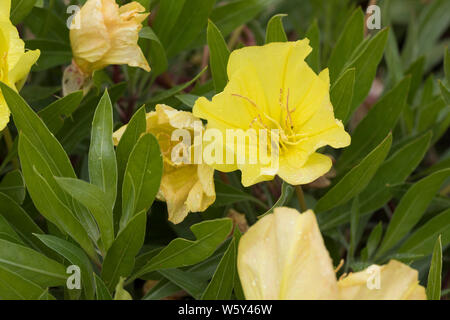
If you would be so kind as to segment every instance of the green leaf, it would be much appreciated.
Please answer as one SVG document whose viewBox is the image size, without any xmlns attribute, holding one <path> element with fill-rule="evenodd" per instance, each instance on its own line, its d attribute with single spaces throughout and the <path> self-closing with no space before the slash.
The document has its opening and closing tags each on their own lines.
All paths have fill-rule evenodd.
<svg viewBox="0 0 450 320">
<path fill-rule="evenodd" d="M 230 299 L 235 282 L 235 278 L 238 278 L 237 269 L 237 254 L 238 246 L 241 235 L 239 230 L 235 228 L 233 237 L 215 272 L 213 277 L 205 291 L 202 297 L 203 300 L 226 300 Z"/>
<path fill-rule="evenodd" d="M 201 299 L 203 292 L 207 286 L 207 282 L 193 272 L 184 271 L 177 269 L 167 269 L 165 270 L 160 270 L 159 273 L 163 275 L 167 279 L 171 282 L 175 284 L 179 287 L 183 289 L 197 300 Z"/>
<path fill-rule="evenodd" d="M 440 81 L 439 80 L 439 85 L 441 93 L 441 94 L 447 106 L 449 106 L 450 104 L 450 90 Z"/>
<path fill-rule="evenodd" d="M 320 57 L 321 53 L 320 46 L 320 31 L 318 25 L 317 20 L 314 20 L 312 24 L 310 26 L 306 33 L 306 39 L 307 37 L 310 41 L 310 45 L 312 49 L 312 51 L 306 59 L 306 61 L 311 68 L 318 74 L 321 70 Z"/>
<path fill-rule="evenodd" d="M 27 246 L 13 228 L 4 217 L 0 215 L 0 239 L 6 240 L 20 245 Z"/>
<path fill-rule="evenodd" d="M 66 203 L 73 200 L 66 194 L 65 194 L 56 181 L 48 163 L 34 146 L 25 134 L 20 134 L 19 151 L 22 167 L 28 190 L 36 207 L 46 219 L 53 223 L 62 231 L 68 234 L 84 248 L 91 258 L 96 259 L 96 254 L 87 232 Z"/>
<path fill-rule="evenodd" d="M 70 117 L 73 113 L 79 106 L 83 98 L 83 91 L 76 91 L 54 102 L 45 108 L 38 112 L 38 114 L 42 119 L 45 123 L 48 129 L 55 135 L 63 126 L 65 118 Z"/>
<path fill-rule="evenodd" d="M 169 98 L 175 95 L 176 95 L 190 86 L 207 70 L 206 66 L 204 69 L 191 80 L 183 84 L 178 85 L 173 87 L 170 89 L 161 92 L 157 94 L 152 98 L 148 101 L 147 100 L 146 105 L 154 105 L 158 103 L 160 103 Z"/>
<path fill-rule="evenodd" d="M 281 189 L 281 194 L 279 198 L 275 204 L 267 211 L 263 214 L 259 216 L 258 217 L 259 220 L 268 214 L 273 213 L 274 209 L 278 207 L 281 207 L 287 205 L 287 204 L 291 198 L 295 190 L 295 187 L 291 185 L 284 181 L 283 181 Z"/>
<path fill-rule="evenodd" d="M 166 49 L 167 57 L 172 57 L 184 49 L 194 41 L 204 29 L 207 24 L 207 20 L 214 5 L 217 0 L 191 0 L 187 1 L 173 0 L 167 0 L 162 2 L 159 8 L 158 14 L 154 22 L 154 29 L 156 33 Z"/>
<path fill-rule="evenodd" d="M 221 31 L 224 36 L 228 35 L 237 28 L 245 24 L 253 19 L 262 11 L 276 1 L 274 0 L 236 0 L 232 1 L 229 1 L 215 7 L 211 13 L 210 18 Z"/>
<path fill-rule="evenodd" d="M 395 126 L 405 105 L 410 81 L 410 77 L 407 77 L 390 91 L 374 105 L 366 116 L 359 124 L 352 135 L 352 142 L 350 146 L 346 148 L 339 159 L 337 166 L 338 171 L 355 165 L 383 140 L 386 136 Z"/>
<path fill-rule="evenodd" d="M 107 202 L 112 209 L 116 200 L 117 188 L 117 165 L 112 136 L 113 132 L 113 124 L 112 103 L 106 90 L 99 103 L 94 116 L 92 127 L 91 142 L 89 152 L 89 172 L 90 182 L 94 185 L 98 186 L 105 194 L 107 198 Z"/>
<path fill-rule="evenodd" d="M 246 201 L 250 201 L 264 208 L 268 209 L 267 205 L 263 203 L 259 200 L 251 195 L 243 191 L 225 183 L 219 180 L 215 180 L 216 200 L 212 206 L 217 207 L 225 206 L 229 204 Z"/>
<path fill-rule="evenodd" d="M 117 164 L 118 172 L 118 193 L 114 210 L 114 220 L 116 229 L 118 229 L 118 224 L 120 219 L 122 207 L 122 191 L 125 171 L 130 155 L 138 140 L 146 131 L 146 120 L 145 107 L 143 106 L 134 114 L 121 137 L 116 149 Z"/>
<path fill-rule="evenodd" d="M 287 17 L 287 14 L 277 14 L 272 17 L 269 21 L 267 25 L 266 36 L 265 43 L 267 44 L 273 42 L 284 42 L 288 41 L 287 36 L 284 29 L 282 21 L 283 17 Z"/>
<path fill-rule="evenodd" d="M 439 171 L 428 176 L 415 183 L 405 194 L 400 201 L 394 212 L 379 250 L 376 256 L 381 256 L 395 245 L 417 224 L 435 195 L 438 191 L 441 185 L 450 175 L 450 169 L 448 169 Z"/>
<path fill-rule="evenodd" d="M 219 29 L 215 26 L 213 22 L 209 20 L 207 30 L 207 41 L 210 52 L 210 66 L 215 88 L 216 93 L 222 92 L 228 82 L 227 67 L 230 52 L 224 39 Z"/>
<path fill-rule="evenodd" d="M 447 246 L 450 242 L 450 224 L 448 223 L 450 220 L 450 209 L 448 209 L 437 215 L 428 221 L 414 232 L 402 245 L 398 250 L 399 253 L 403 253 L 420 254 L 425 256 L 432 253 L 436 238 L 441 235 L 441 238 L 443 247 Z"/>
<path fill-rule="evenodd" d="M 94 223 L 92 218 L 88 214 L 85 209 L 80 206 L 57 185 L 54 176 L 76 178 L 73 168 L 67 155 L 61 145 L 37 115 L 16 92 L 1 82 L 0 87 L 4 97 L 13 115 L 14 122 L 18 129 L 22 138 L 19 143 L 19 154 L 22 164 L 22 169 L 28 191 L 35 205 L 39 212 L 64 231 L 68 233 L 88 251 L 90 256 L 95 257 L 94 250 L 91 243 L 85 236 L 84 231 L 71 229 L 70 233 L 67 229 L 62 229 L 62 223 L 67 227 L 71 226 L 77 229 L 78 218 L 86 229 L 90 231 L 90 235 L 95 239 Z M 53 197 L 66 208 L 61 211 L 56 209 L 46 200 L 47 196 L 41 189 L 42 178 L 50 189 L 49 197 Z M 61 218 L 62 213 L 65 212 L 65 218 Z M 37 176 L 34 171 L 40 172 Z"/>
<path fill-rule="evenodd" d="M 121 277 L 126 277 L 130 275 L 133 270 L 136 256 L 140 250 L 144 242 L 146 227 L 146 219 L 147 215 L 146 211 L 143 211 L 133 217 L 127 225 L 118 235 L 112 246 L 107 253 L 103 264 L 102 273 L 102 277 L 105 282 L 105 284 L 111 291 L 117 284 Z"/>
<path fill-rule="evenodd" d="M 87 299 L 91 300 L 94 298 L 95 290 L 95 286 L 94 282 L 93 271 L 90 261 L 84 252 L 77 246 L 67 241 L 54 236 L 41 234 L 41 235 L 36 234 L 35 236 L 39 239 L 46 245 L 53 250 L 69 261 L 73 265 L 75 265 L 79 267 L 81 271 L 82 285 L 84 289 L 85 295 Z"/>
<path fill-rule="evenodd" d="M 386 157 L 390 149 L 392 142 L 392 136 L 390 133 L 386 138 L 363 159 L 359 164 L 354 167 L 333 187 L 317 202 L 315 209 L 317 213 L 326 211 L 345 203 L 350 200 L 355 196 L 362 192 L 371 180 Z"/>
<path fill-rule="evenodd" d="M 353 95 L 355 80 L 355 70 L 356 69 L 352 68 L 345 71 L 336 81 L 332 87 L 330 92 L 330 96 L 332 104 L 334 108 L 335 118 L 342 120 L 344 124 L 347 122 L 351 106 Z"/>
<path fill-rule="evenodd" d="M 355 81 L 358 85 L 355 87 L 351 110 L 351 114 L 365 99 L 369 92 L 376 75 L 377 68 L 383 56 L 384 50 L 388 35 L 389 29 L 384 29 L 377 33 L 373 38 L 367 39 L 358 47 L 353 55 L 353 58 L 345 65 L 344 70 L 351 68 L 356 68 L 356 74 Z"/>
<path fill-rule="evenodd" d="M 157 139 L 150 133 L 144 135 L 140 138 L 132 151 L 126 168 L 122 192 L 122 197 L 123 201 L 122 208 L 122 216 L 120 222 L 120 229 L 123 230 L 135 214 L 143 211 L 147 212 L 153 202 L 160 187 L 163 168 L 163 163 L 162 156 Z"/>
<path fill-rule="evenodd" d="M 22 174 L 19 170 L 15 170 L 6 174 L 0 183 L 0 193 L 4 193 L 6 195 L 10 197 L 19 204 L 22 204 L 25 198 L 26 193 L 25 188 L 25 183 Z"/>
<path fill-rule="evenodd" d="M 377 210 L 391 199 L 392 195 L 391 190 L 387 186 L 403 183 L 417 167 L 424 157 L 430 144 L 431 136 L 431 132 L 427 132 L 413 140 L 398 150 L 382 164 L 376 174 L 367 187 L 361 194 L 361 212 L 365 213 Z"/>
<path fill-rule="evenodd" d="M 448 46 L 445 51 L 444 62 L 444 70 L 447 84 L 450 85 L 450 56 Z"/>
<path fill-rule="evenodd" d="M 37 250 L 42 250 L 44 246 L 33 235 L 33 233 L 44 233 L 39 227 L 29 216 L 19 204 L 5 194 L 0 193 L 0 215 L 6 219 L 10 225 L 14 227 L 16 231 L 27 244 L 31 247 Z"/>
<path fill-rule="evenodd" d="M 191 229 L 197 240 L 188 240 L 180 238 L 175 239 L 156 256 L 151 259 L 134 277 L 138 277 L 153 271 L 164 269 L 169 269 L 183 267 L 195 264 L 200 262 L 211 256 L 216 249 L 226 238 L 229 234 L 232 228 L 232 221 L 226 218 L 224 219 L 209 220 L 193 225 Z"/>
<path fill-rule="evenodd" d="M 106 286 L 100 277 L 95 274 L 94 274 L 96 289 L 96 296 L 97 300 L 113 300 L 113 298 L 108 290 Z"/>
<path fill-rule="evenodd" d="M 149 46 L 148 50 L 149 62 L 152 69 L 153 76 L 155 77 L 167 70 L 168 66 L 168 62 L 165 50 L 157 35 L 154 32 L 149 26 L 146 26 L 140 31 L 139 36 L 142 38 L 149 40 Z"/>
<path fill-rule="evenodd" d="M 408 96 L 408 101 L 407 99 L 408 104 L 412 104 L 417 91 L 422 81 L 423 74 L 424 70 L 425 61 L 425 57 L 422 56 L 416 61 L 405 71 L 405 75 L 411 75 L 411 81 L 410 88 Z"/>
<path fill-rule="evenodd" d="M 442 248 L 441 237 L 439 236 L 436 242 L 433 252 L 430 269 L 428 276 L 428 281 L 426 291 L 428 300 L 440 300 L 441 296 L 442 260 Z"/>
<path fill-rule="evenodd" d="M 65 267 L 59 263 L 29 248 L 10 242 L 0 239 L 0 266 L 12 272 L 16 273 L 22 277 L 44 288 L 54 286 L 65 285 L 67 277 Z"/>
<path fill-rule="evenodd" d="M 367 241 L 367 248 L 368 256 L 370 259 L 375 252 L 380 242 L 382 236 L 383 230 L 383 226 L 381 221 L 371 232 Z"/>
<path fill-rule="evenodd" d="M 36 284 L 31 281 L 24 278 L 15 272 L 0 265 L 0 298 L 3 300 L 37 300 L 42 294 L 45 290 Z"/>
<path fill-rule="evenodd" d="M 110 203 L 108 197 L 101 189 L 94 185 L 81 180 L 70 178 L 61 178 L 55 177 L 58 184 L 75 199 L 84 205 L 89 210 L 96 220 L 101 236 L 104 251 L 106 252 L 114 241 L 114 232 L 112 208 L 110 207 Z"/>
<path fill-rule="evenodd" d="M 19 24 L 26 16 L 30 13 L 37 1 L 38 0 L 12 0 L 11 3 L 11 9 L 10 16 L 11 22 L 15 25 Z"/>
<path fill-rule="evenodd" d="M 393 31 L 389 33 L 387 44 L 386 46 L 385 57 L 386 63 L 388 67 L 389 73 L 389 79 L 393 85 L 397 84 L 401 79 L 403 75 L 403 64 L 399 52 L 398 43 L 394 32 Z"/>
<path fill-rule="evenodd" d="M 349 61 L 353 53 L 358 46 L 364 39 L 364 14 L 359 6 L 354 12 L 347 22 L 332 51 L 328 64 L 330 72 L 330 80 L 333 85 L 342 72 L 346 61 Z"/>
<path fill-rule="evenodd" d="M 92 92 L 82 103 L 80 107 L 74 112 L 71 118 L 67 118 L 57 136 L 64 148 L 68 152 L 70 152 L 83 141 L 88 137 L 91 132 L 92 120 L 100 98 Z M 127 82 L 122 82 L 114 85 L 109 88 L 109 94 L 111 98 L 111 102 L 117 101 L 124 94 L 127 87 Z"/>
<path fill-rule="evenodd" d="M 360 222 L 359 201 L 359 197 L 357 196 L 353 199 L 351 210 L 350 231 L 350 244 L 348 254 L 350 262 L 351 261 L 353 260 L 355 250 L 358 243 L 358 230 Z"/>
</svg>

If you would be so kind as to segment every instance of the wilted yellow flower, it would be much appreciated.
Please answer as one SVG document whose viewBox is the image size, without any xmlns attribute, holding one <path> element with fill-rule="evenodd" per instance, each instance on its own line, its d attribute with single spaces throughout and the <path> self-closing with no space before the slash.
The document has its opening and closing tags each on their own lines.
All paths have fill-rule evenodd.
<svg viewBox="0 0 450 320">
<path fill-rule="evenodd" d="M 152 133 L 158 140 L 163 156 L 163 160 L 164 169 L 160 189 L 157 196 L 158 199 L 166 202 L 168 208 L 169 220 L 176 224 L 182 222 L 189 212 L 203 212 L 214 202 L 216 198 L 214 182 L 214 169 L 205 164 L 188 164 L 173 161 L 172 154 L 175 148 L 180 145 L 180 141 L 172 141 L 172 135 L 175 130 L 180 129 L 188 133 L 193 142 L 194 136 L 194 124 L 197 123 L 201 124 L 200 120 L 196 118 L 189 112 L 179 111 L 166 105 L 157 105 L 156 110 L 147 114 L 147 132 Z M 117 145 L 126 127 L 126 125 L 114 133 L 114 141 Z M 184 150 L 174 151 L 183 153 Z"/>
<path fill-rule="evenodd" d="M 0 81 L 3 82 L 13 89 L 18 90 L 22 87 L 32 66 L 38 59 L 40 54 L 40 50 L 27 51 L 25 52 L 24 42 L 20 39 L 18 31 L 9 19 L 11 4 L 11 0 L 4 0 L 0 2 Z M 0 130 L 4 129 L 9 121 L 10 112 L 3 97 L 0 92 Z"/>
<path fill-rule="evenodd" d="M 285 299 L 289 300 L 304 299 L 308 300 L 325 299 L 426 299 L 425 289 L 419 285 L 417 271 L 402 263 L 392 260 L 386 265 L 380 266 L 373 265 L 363 271 L 349 275 L 337 281 L 330 256 L 324 244 L 314 213 L 310 210 L 300 215 L 297 210 L 288 208 L 276 208 L 274 214 L 267 215 L 250 228 L 241 238 L 238 250 L 238 270 L 242 285 L 247 299 Z"/>
<path fill-rule="evenodd" d="M 242 170 L 242 185 L 247 186 L 260 182 L 273 179 L 276 174 L 287 182 L 294 185 L 310 183 L 331 169 L 331 160 L 326 156 L 315 152 L 318 148 L 328 145 L 337 148 L 348 146 L 351 138 L 345 131 L 341 122 L 335 119 L 329 93 L 329 76 L 327 68 L 317 76 L 304 60 L 311 51 L 308 38 L 297 42 L 271 43 L 264 46 L 246 47 L 232 52 L 228 64 L 228 74 L 229 82 L 223 92 L 218 94 L 210 101 L 203 97 L 197 100 L 193 110 L 195 116 L 208 120 L 208 129 L 213 128 L 220 130 L 225 136 L 228 129 L 255 130 L 261 140 L 261 130 L 278 130 L 279 167 L 274 171 L 265 171 L 266 165 L 262 164 L 262 157 L 258 158 L 259 162 L 252 164 L 249 160 L 242 164 L 236 161 L 232 164 L 216 163 L 211 164 L 215 169 L 226 172 Z M 220 144 L 226 152 L 235 152 L 236 141 L 212 141 Z M 253 152 L 261 147 L 253 145 L 248 148 L 248 152 Z M 274 135 L 267 135 L 272 142 Z"/>
<path fill-rule="evenodd" d="M 86 74 L 92 75 L 93 71 L 102 69 L 108 65 L 115 64 L 119 65 L 124 64 L 135 67 L 139 67 L 147 71 L 151 71 L 146 59 L 137 43 L 139 38 L 139 32 L 142 27 L 142 22 L 146 19 L 149 14 L 145 13 L 145 8 L 137 2 L 132 2 L 120 7 L 114 0 L 88 0 L 74 18 L 72 22 L 70 33 L 70 37 L 74 60 L 77 66 Z"/>
</svg>

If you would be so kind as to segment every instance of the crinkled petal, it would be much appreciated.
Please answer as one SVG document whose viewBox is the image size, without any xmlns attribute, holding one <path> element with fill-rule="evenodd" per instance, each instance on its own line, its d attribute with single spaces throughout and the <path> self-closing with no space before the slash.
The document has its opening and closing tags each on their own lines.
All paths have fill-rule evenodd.
<svg viewBox="0 0 450 320">
<path fill-rule="evenodd" d="M 388 264 L 381 266 L 373 265 L 362 271 L 350 274 L 338 282 L 341 299 L 350 300 L 403 300 L 408 299 L 421 300 L 425 300 L 426 296 L 424 288 L 419 285 L 418 276 L 418 271 L 402 263 L 392 259 Z"/>
<path fill-rule="evenodd" d="M 286 208 L 276 208 L 274 214 L 267 215 L 250 228 L 241 238 L 238 251 L 238 270 L 242 285 L 247 299 L 330 299 L 338 299 L 338 289 L 331 259 L 321 236 L 314 213 L 310 210 L 300 215 L 297 210 Z"/>
<path fill-rule="evenodd" d="M 22 55 L 17 63 L 10 72 L 9 75 L 10 80 L 12 83 L 16 83 L 26 79 L 32 67 L 37 61 L 40 55 L 40 50 L 31 50 L 33 51 L 28 51 L 22 54 Z"/>
</svg>

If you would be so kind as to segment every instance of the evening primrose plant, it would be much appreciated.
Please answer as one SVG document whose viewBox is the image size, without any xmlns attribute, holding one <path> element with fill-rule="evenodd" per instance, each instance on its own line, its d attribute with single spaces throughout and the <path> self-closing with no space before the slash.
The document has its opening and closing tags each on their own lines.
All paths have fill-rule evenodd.
<svg viewBox="0 0 450 320">
<path fill-rule="evenodd" d="M 449 298 L 450 188 L 449 136 L 450 116 L 450 56 L 445 46 L 450 4 L 446 0 L 400 2 L 381 0 L 374 3 L 381 10 L 367 10 L 365 1 L 245 0 L 162 0 L 156 1 L 100 0 L 36 1 L 0 0 L 0 299 L 89 300 L 187 300 L 435 300 Z M 405 21 L 404 9 L 417 19 Z M 372 12 L 381 12 L 381 23 Z"/>
</svg>

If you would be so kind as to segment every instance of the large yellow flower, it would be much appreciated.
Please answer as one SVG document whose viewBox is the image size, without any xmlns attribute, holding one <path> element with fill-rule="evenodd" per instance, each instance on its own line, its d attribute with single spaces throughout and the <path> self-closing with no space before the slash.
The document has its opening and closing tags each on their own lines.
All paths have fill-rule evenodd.
<svg viewBox="0 0 450 320">
<path fill-rule="evenodd" d="M 9 19 L 11 4 L 11 0 L 4 0 L 0 2 L 0 80 L 15 90 L 19 90 L 23 85 L 32 66 L 38 59 L 40 54 L 40 50 L 29 51 L 25 52 L 24 42 L 20 39 L 18 31 Z M 10 112 L 3 97 L 0 92 L 0 130 L 4 129 L 9 121 Z"/>
<path fill-rule="evenodd" d="M 93 71 L 102 69 L 108 65 L 115 64 L 125 64 L 135 67 L 139 67 L 147 71 L 151 71 L 146 59 L 137 43 L 139 38 L 139 32 L 142 27 L 142 22 L 146 19 L 149 14 L 145 13 L 145 8 L 137 2 L 131 2 L 121 7 L 113 0 L 88 0 L 77 15 L 73 20 L 70 35 L 71 44 L 75 63 L 85 74 L 92 74 Z"/>
<path fill-rule="evenodd" d="M 425 289 L 419 285 L 417 271 L 402 263 L 392 260 L 386 265 L 380 266 L 373 265 L 363 271 L 349 275 L 337 281 L 330 256 L 324 244 L 314 213 L 310 210 L 302 214 L 294 209 L 286 208 L 276 208 L 274 214 L 267 215 L 250 228 L 241 238 L 238 250 L 238 270 L 244 291 L 247 299 L 285 299 L 289 300 L 304 299 L 308 300 L 325 299 L 356 299 L 372 300 L 385 299 L 389 300 L 404 299 L 426 299 Z"/>
<path fill-rule="evenodd" d="M 331 160 L 326 156 L 315 152 L 318 148 L 328 145 L 337 148 L 348 146 L 351 138 L 345 131 L 341 122 L 335 119 L 329 93 L 329 76 L 327 68 L 317 76 L 304 60 L 311 51 L 308 38 L 297 42 L 271 43 L 264 46 L 246 47 L 232 52 L 228 64 L 228 74 L 229 82 L 224 91 L 217 95 L 210 101 L 203 97 L 198 99 L 193 110 L 195 116 L 208 120 L 208 129 L 213 128 L 220 130 L 225 136 L 227 129 L 255 130 L 259 136 L 261 130 L 278 129 L 279 167 L 274 171 L 265 171 L 260 156 L 257 163 L 247 162 L 227 164 L 216 162 L 211 164 L 215 169 L 226 172 L 242 170 L 242 183 L 246 186 L 272 179 L 276 174 L 290 184 L 296 185 L 310 183 L 331 169 Z M 235 152 L 235 142 L 213 140 L 213 143 L 220 143 L 219 149 L 223 144 L 225 152 Z M 267 135 L 273 140 L 274 135 Z M 247 151 L 252 152 L 250 146 Z"/>
<path fill-rule="evenodd" d="M 216 198 L 214 182 L 214 169 L 205 164 L 188 164 L 175 161 L 172 157 L 173 152 L 182 155 L 185 150 L 175 148 L 181 145 L 178 140 L 171 138 L 174 131 L 179 129 L 188 134 L 192 143 L 194 138 L 195 123 L 200 124 L 200 130 L 203 130 L 201 121 L 193 116 L 190 112 L 179 111 L 166 105 L 157 105 L 156 110 L 147 114 L 147 132 L 152 133 L 158 140 L 163 156 L 164 169 L 160 188 L 157 198 L 167 203 L 169 218 L 170 221 L 176 224 L 182 222 L 189 212 L 202 212 L 208 208 L 214 202 Z M 115 144 L 117 145 L 127 126 L 122 126 L 113 136 Z M 186 144 L 186 150 L 191 148 L 192 144 Z M 192 163 L 191 159 L 186 159 Z"/>
</svg>

